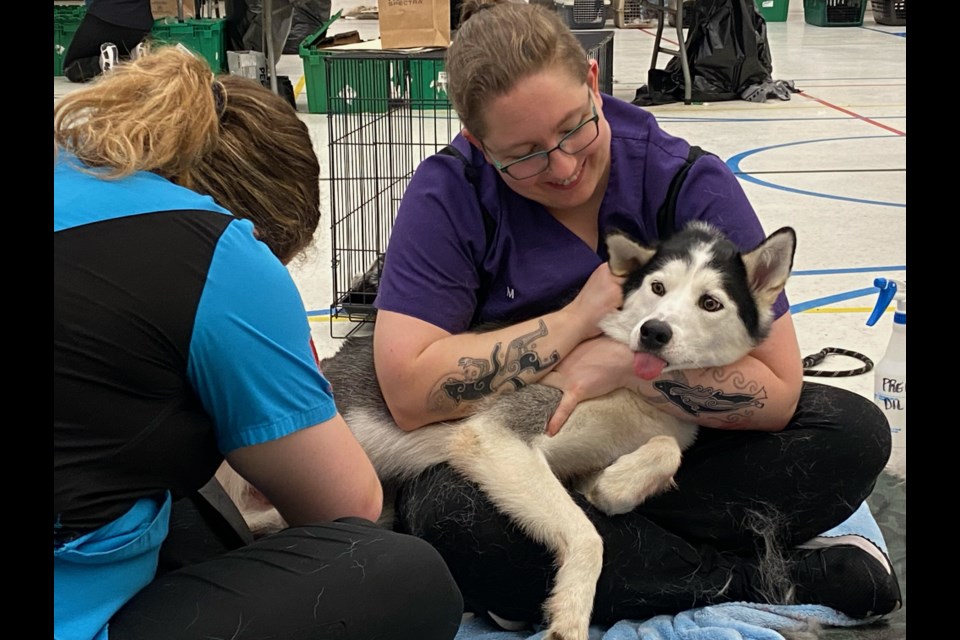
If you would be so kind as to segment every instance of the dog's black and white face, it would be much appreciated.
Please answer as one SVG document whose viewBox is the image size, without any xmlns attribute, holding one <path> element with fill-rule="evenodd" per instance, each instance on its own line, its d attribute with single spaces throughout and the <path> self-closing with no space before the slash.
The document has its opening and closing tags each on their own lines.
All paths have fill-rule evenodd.
<svg viewBox="0 0 960 640">
<path fill-rule="evenodd" d="M 695 222 L 656 247 L 644 247 L 621 233 L 607 237 L 612 272 L 626 276 L 623 308 L 604 319 L 600 327 L 609 336 L 628 345 L 635 352 L 634 369 L 639 378 L 653 379 L 665 371 L 726 365 L 740 359 L 765 338 L 772 322 L 772 305 L 786 284 L 792 268 L 796 239 L 794 230 L 786 226 L 770 235 L 758 248 L 743 254 L 718 231 L 705 223 Z"/>
</svg>

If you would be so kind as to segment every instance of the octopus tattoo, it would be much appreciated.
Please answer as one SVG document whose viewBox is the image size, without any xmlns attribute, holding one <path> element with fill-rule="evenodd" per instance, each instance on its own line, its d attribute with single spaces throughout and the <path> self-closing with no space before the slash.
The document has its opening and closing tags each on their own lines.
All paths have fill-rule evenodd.
<svg viewBox="0 0 960 640">
<path fill-rule="evenodd" d="M 536 340 L 547 335 L 548 331 L 545 324 L 541 319 L 536 330 L 511 340 L 504 354 L 501 343 L 497 343 L 494 347 L 489 360 L 474 358 L 461 358 L 458 362 L 465 375 L 461 378 L 450 378 L 442 384 L 443 392 L 458 404 L 465 401 L 474 401 L 496 392 L 503 384 L 509 384 L 516 390 L 526 385 L 521 376 L 524 372 L 539 372 L 556 364 L 561 357 L 555 350 L 546 358 L 542 358 L 535 350 Z"/>
</svg>

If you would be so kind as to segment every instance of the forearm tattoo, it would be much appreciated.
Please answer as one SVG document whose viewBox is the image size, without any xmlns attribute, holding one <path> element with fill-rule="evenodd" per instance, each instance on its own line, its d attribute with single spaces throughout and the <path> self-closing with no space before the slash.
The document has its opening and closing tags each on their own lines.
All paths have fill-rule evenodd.
<svg viewBox="0 0 960 640">
<path fill-rule="evenodd" d="M 674 371 L 670 376 L 673 380 L 665 379 L 654 382 L 653 386 L 661 395 L 659 402 L 668 402 L 678 407 L 691 416 L 698 418 L 708 417 L 730 423 L 737 423 L 754 414 L 756 410 L 762 408 L 767 397 L 765 388 L 756 383 L 744 380 L 741 372 L 736 370 L 726 371 L 721 367 L 710 371 L 718 386 L 691 385 L 682 371 Z M 718 387 L 722 384 L 735 388 L 737 392 L 728 392 Z"/>
<path fill-rule="evenodd" d="M 526 383 L 520 376 L 526 372 L 536 373 L 555 365 L 561 357 L 555 350 L 545 358 L 536 352 L 536 341 L 549 333 L 546 325 L 541 319 L 537 329 L 511 340 L 504 352 L 501 342 L 495 344 L 489 359 L 465 357 L 459 359 L 458 364 L 462 370 L 462 376 L 452 376 L 440 383 L 444 396 L 454 401 L 457 405 L 465 401 L 474 401 L 496 392 L 504 385 L 510 385 L 514 390 L 523 387 Z"/>
</svg>

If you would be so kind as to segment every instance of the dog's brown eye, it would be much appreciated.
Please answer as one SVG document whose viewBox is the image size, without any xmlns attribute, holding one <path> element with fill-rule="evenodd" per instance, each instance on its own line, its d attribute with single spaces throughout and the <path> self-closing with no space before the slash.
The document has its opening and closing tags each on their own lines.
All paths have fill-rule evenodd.
<svg viewBox="0 0 960 640">
<path fill-rule="evenodd" d="M 699 303 L 701 308 L 708 312 L 715 312 L 721 310 L 723 306 L 716 298 L 706 295 L 701 297 Z"/>
<path fill-rule="evenodd" d="M 651 283 L 651 290 L 654 294 L 658 296 L 662 296 L 666 293 L 664 285 L 660 281 L 655 281 Z"/>
</svg>

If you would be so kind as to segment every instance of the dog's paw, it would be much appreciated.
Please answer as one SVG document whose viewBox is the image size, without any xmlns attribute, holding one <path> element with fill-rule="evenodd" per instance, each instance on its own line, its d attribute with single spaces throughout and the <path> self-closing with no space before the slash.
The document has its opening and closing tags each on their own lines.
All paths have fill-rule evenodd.
<svg viewBox="0 0 960 640">
<path fill-rule="evenodd" d="M 553 592 L 544 605 L 544 611 L 547 622 L 545 637 L 551 640 L 588 640 L 592 608 L 596 590 L 596 583 L 602 569 L 602 544 L 597 534 L 598 544 L 593 553 L 583 553 L 589 549 L 579 545 L 571 545 L 579 548 L 579 552 L 564 560 L 558 569 L 557 580 L 554 586 Z M 587 566 L 577 567 L 581 561 L 593 555 Z"/>
<path fill-rule="evenodd" d="M 676 488 L 672 473 L 639 473 L 636 469 L 628 468 L 617 469 L 615 464 L 583 485 L 580 489 L 589 502 L 608 515 L 618 515 L 631 511 L 652 496 Z"/>
<path fill-rule="evenodd" d="M 604 513 L 611 516 L 630 512 L 642 503 L 649 495 L 639 497 L 632 491 L 626 492 L 618 488 L 611 489 L 598 482 L 590 491 L 584 494 L 588 501 Z"/>
<path fill-rule="evenodd" d="M 555 623 L 551 623 L 544 636 L 544 640 L 589 640 L 589 624 L 569 624 L 573 621 L 558 621 Z"/>
<path fill-rule="evenodd" d="M 563 632 L 551 629 L 549 629 L 544 637 L 544 640 L 588 640 L 589 636 L 588 633 L 572 635 L 567 635 Z"/>
<path fill-rule="evenodd" d="M 682 451 L 676 439 L 670 436 L 655 436 L 637 450 L 622 456 L 614 463 L 597 474 L 580 482 L 579 489 L 592 504 L 609 515 L 617 515 L 631 511 L 650 497 L 676 487 L 673 478 L 680 466 Z"/>
</svg>

